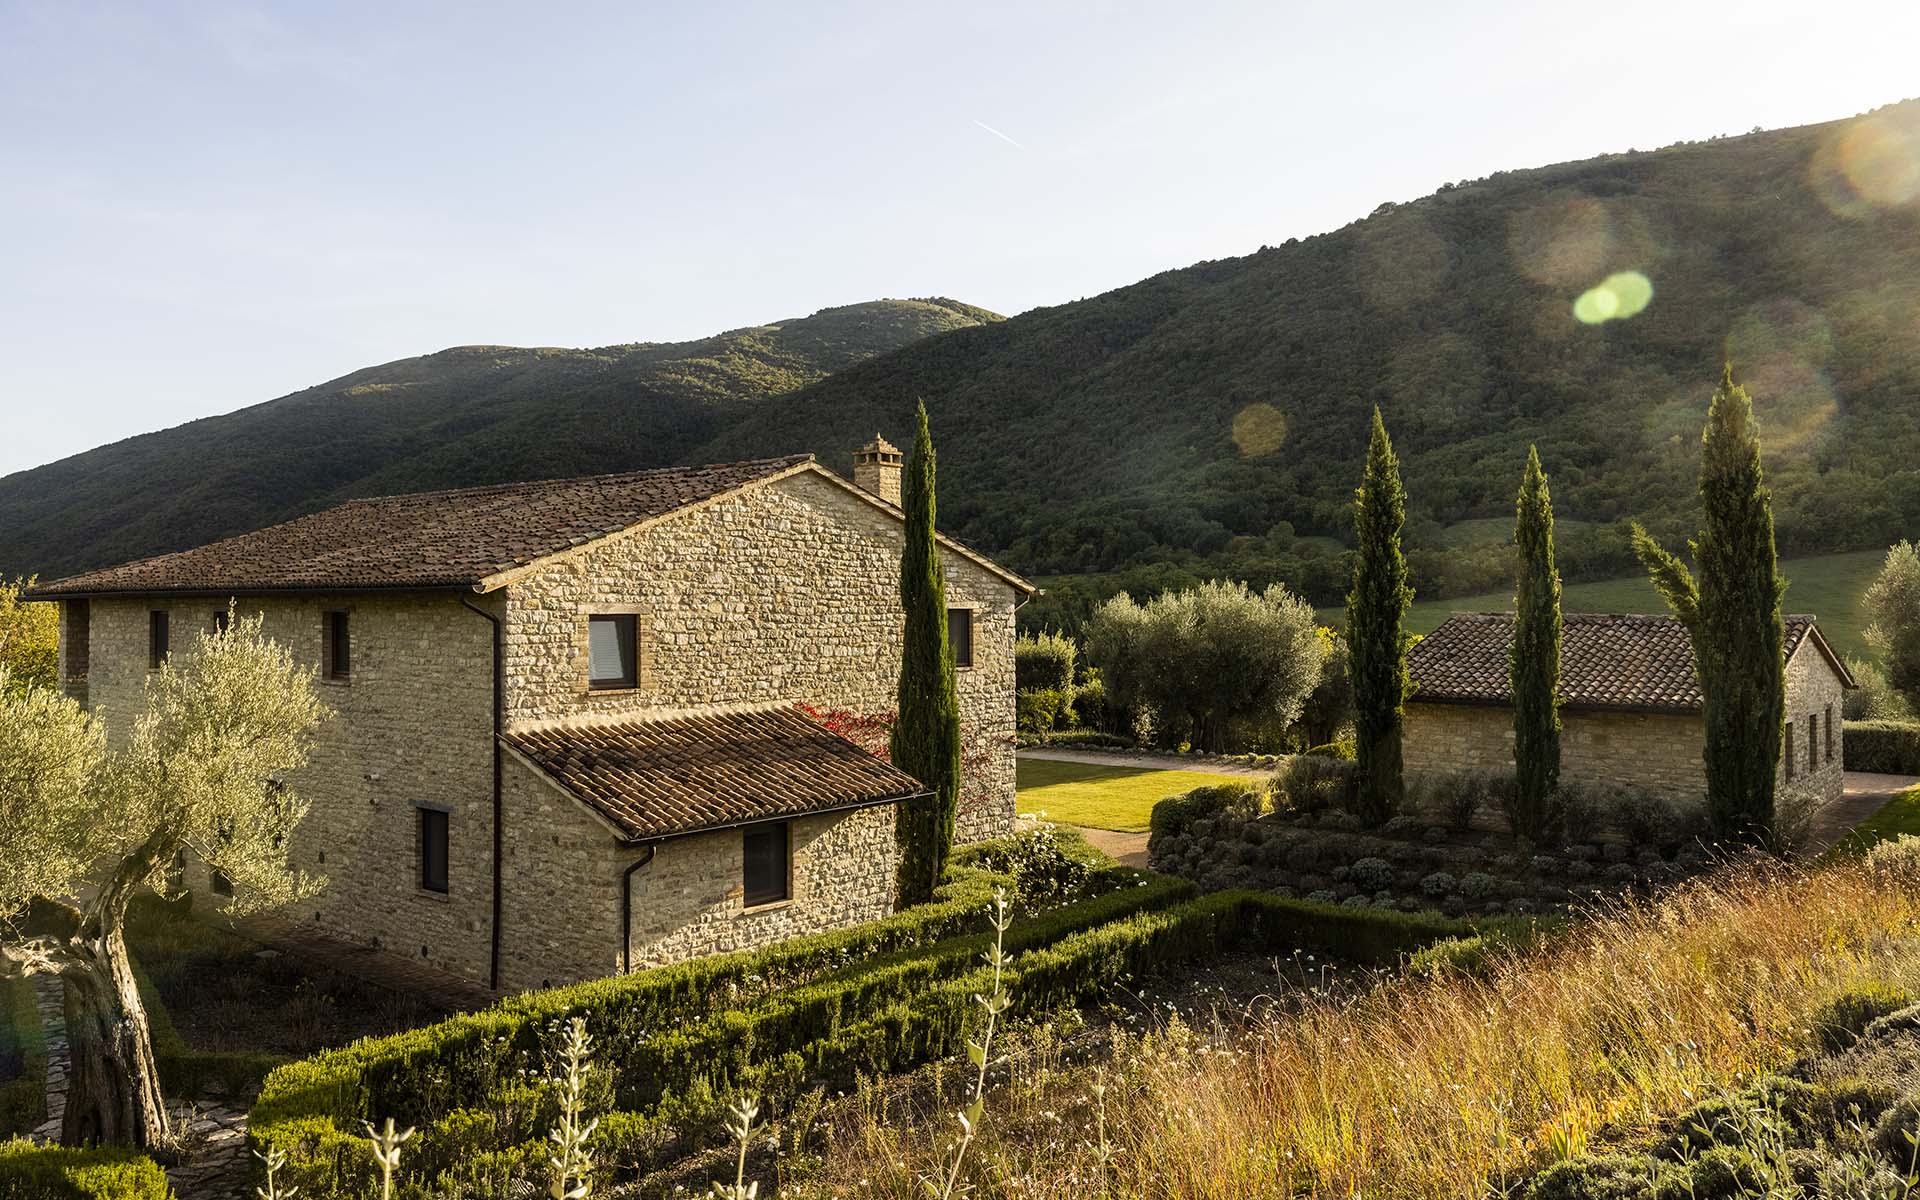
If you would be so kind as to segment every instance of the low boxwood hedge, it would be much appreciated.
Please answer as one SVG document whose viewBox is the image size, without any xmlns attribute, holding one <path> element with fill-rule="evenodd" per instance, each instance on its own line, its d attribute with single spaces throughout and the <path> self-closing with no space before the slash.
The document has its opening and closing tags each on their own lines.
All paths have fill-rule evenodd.
<svg viewBox="0 0 1920 1200">
<path fill-rule="evenodd" d="M 1843 757 L 1845 770 L 1902 775 L 1920 775 L 1920 722 L 1877 720 L 1843 722 Z"/>
<path fill-rule="evenodd" d="M 748 1093 L 776 1110 L 815 1086 L 851 1086 L 858 1076 L 905 1070 L 961 1051 L 975 1013 L 971 997 L 990 986 L 980 959 L 992 936 L 978 929 L 987 902 L 964 874 L 939 902 L 883 921 L 768 948 L 525 996 L 483 1012 L 291 1064 L 273 1073 L 252 1117 L 250 1136 L 290 1155 L 285 1180 L 309 1200 L 362 1195 L 371 1179 L 371 1157 L 359 1123 L 388 1117 L 421 1126 L 407 1188 L 422 1195 L 458 1187 L 502 1194 L 517 1170 L 537 1170 L 542 1129 L 526 1114 L 544 1103 L 526 1081 L 540 1074 L 540 1043 L 566 1016 L 585 1015 L 610 1075 L 611 1111 L 603 1118 L 595 1148 L 606 1161 L 648 1168 L 687 1131 L 711 1125 L 721 1103 Z M 1018 921 L 1006 939 L 1014 957 L 1008 983 L 1017 1013 L 1037 1013 L 1097 998 L 1119 982 L 1236 946 L 1315 951 L 1367 962 L 1392 961 L 1434 940 L 1470 934 L 1470 926 L 1434 915 L 1344 908 L 1236 891 L 1190 901 L 1191 885 L 1162 875 L 1113 869 L 1104 894 Z M 755 974 L 790 986 L 740 997 L 734 986 Z M 971 904 L 970 921 L 946 909 Z"/>
<path fill-rule="evenodd" d="M 108 1149 L 78 1149 L 40 1145 L 17 1139 L 0 1143 L 0 1200 L 171 1200 L 172 1195 L 163 1169 L 152 1159 L 132 1151 Z"/>
</svg>

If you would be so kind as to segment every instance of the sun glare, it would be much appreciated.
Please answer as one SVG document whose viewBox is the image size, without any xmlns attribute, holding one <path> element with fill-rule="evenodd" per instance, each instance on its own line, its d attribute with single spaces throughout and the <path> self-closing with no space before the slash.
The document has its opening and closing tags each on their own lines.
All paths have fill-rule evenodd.
<svg viewBox="0 0 1920 1200">
<path fill-rule="evenodd" d="M 1587 324 L 1600 324 L 1610 320 L 1630 318 L 1646 308 L 1653 296 L 1653 285 L 1646 275 L 1637 271 L 1627 271 L 1611 275 L 1598 285 L 1587 290 L 1574 302 L 1573 313 L 1576 319 Z"/>
</svg>

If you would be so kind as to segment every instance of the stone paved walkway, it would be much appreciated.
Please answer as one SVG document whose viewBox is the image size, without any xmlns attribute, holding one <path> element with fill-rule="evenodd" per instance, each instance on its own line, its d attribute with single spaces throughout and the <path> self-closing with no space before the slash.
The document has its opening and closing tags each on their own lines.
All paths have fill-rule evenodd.
<svg viewBox="0 0 1920 1200">
<path fill-rule="evenodd" d="M 1811 855 L 1820 854 L 1838 842 L 1857 825 L 1872 815 L 1898 794 L 1920 784 L 1920 777 L 1859 772 L 1846 772 L 1843 797 L 1823 809 L 1815 819 L 1806 852 Z"/>
<path fill-rule="evenodd" d="M 486 1008 L 500 999 L 502 994 L 468 982 L 436 967 L 403 956 L 338 939 L 305 924 L 296 923 L 272 914 L 257 914 L 233 922 L 234 931 L 266 946 L 388 990 L 414 995 L 450 1014 Z"/>
<path fill-rule="evenodd" d="M 249 1152 L 246 1143 L 247 1114 L 220 1106 L 182 1105 L 171 1112 L 175 1125 L 183 1129 L 187 1156 L 184 1162 L 167 1170 L 168 1180 L 179 1200 L 246 1200 L 253 1195 Z M 45 1031 L 47 1048 L 47 1118 L 31 1132 L 34 1140 L 55 1143 L 59 1138 L 65 1111 L 71 1065 L 71 1056 L 63 1005 L 63 985 L 54 977 L 39 974 L 32 979 L 37 1009 Z"/>
</svg>

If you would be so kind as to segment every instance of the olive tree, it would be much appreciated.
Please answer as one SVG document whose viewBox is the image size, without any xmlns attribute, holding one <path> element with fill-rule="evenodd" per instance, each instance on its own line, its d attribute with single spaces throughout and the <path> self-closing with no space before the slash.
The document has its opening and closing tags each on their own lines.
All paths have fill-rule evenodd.
<svg viewBox="0 0 1920 1200">
<path fill-rule="evenodd" d="M 1319 678 L 1327 646 L 1317 633 L 1312 607 L 1277 584 L 1256 595 L 1243 583 L 1214 581 L 1189 590 L 1164 593 L 1141 606 L 1125 593 L 1113 597 L 1095 613 L 1087 632 L 1087 657 L 1102 669 L 1111 703 L 1152 707 L 1157 727 L 1170 732 L 1187 731 L 1195 747 L 1217 754 L 1228 750 L 1230 726 L 1237 721 L 1293 722 Z"/>
<path fill-rule="evenodd" d="M 1865 635 L 1869 645 L 1882 658 L 1885 682 L 1915 710 L 1920 710 L 1920 553 L 1911 542 L 1904 540 L 1889 549 L 1881 569 L 1861 601 L 1872 622 Z"/>
<path fill-rule="evenodd" d="M 100 717 L 47 687 L 13 689 L 0 668 L 0 846 L 0 972 L 13 975 L 49 974 L 61 979 L 72 1064 L 61 1140 L 68 1145 L 113 1144 L 144 1148 L 167 1131 L 149 1031 L 124 938 L 129 903 L 144 885 L 168 892 L 177 854 L 192 853 L 233 883 L 224 910 L 237 914 L 302 899 L 318 890 L 321 880 L 292 869 L 287 858 L 290 835 L 307 808 L 280 779 L 306 762 L 313 729 L 327 713 L 312 689 L 312 669 L 297 667 L 286 648 L 265 638 L 258 617 L 231 621 L 226 632 L 204 633 L 178 664 L 163 665 L 148 678 L 144 708 L 119 745 L 110 747 Z"/>
</svg>

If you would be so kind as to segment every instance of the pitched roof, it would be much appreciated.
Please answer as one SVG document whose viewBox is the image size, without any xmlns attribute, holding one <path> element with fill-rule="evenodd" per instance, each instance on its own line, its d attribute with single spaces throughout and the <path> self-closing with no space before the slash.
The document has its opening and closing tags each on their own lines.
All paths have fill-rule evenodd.
<svg viewBox="0 0 1920 1200">
<path fill-rule="evenodd" d="M 1560 689 L 1563 708 L 1698 712 L 1703 702 L 1688 632 L 1676 619 L 1662 615 L 1564 613 Z M 1410 699 L 1417 702 L 1502 705 L 1510 704 L 1509 660 L 1514 620 L 1512 613 L 1454 614 L 1410 650 L 1407 664 L 1415 687 Z M 1785 652 L 1789 657 L 1809 635 L 1848 687 L 1852 678 L 1821 636 L 1811 615 L 1785 617 Z"/>
<path fill-rule="evenodd" d="M 509 747 L 612 824 L 626 840 L 640 842 L 763 821 L 893 802 L 926 791 L 918 781 L 812 720 L 796 706 L 750 710 L 715 709 L 663 717 L 598 721 L 514 730 L 501 736 Z"/>
<path fill-rule="evenodd" d="M 752 484 L 810 470 L 898 517 L 901 510 L 817 465 L 810 453 L 705 466 L 668 468 L 351 500 L 307 516 L 198 547 L 41 583 L 29 591 L 31 599 L 180 592 L 223 595 L 284 591 L 411 589 L 468 586 L 488 591 L 504 573 Z M 941 543 L 1030 595 L 1036 590 L 1030 583 L 955 540 L 939 534 Z"/>
</svg>

